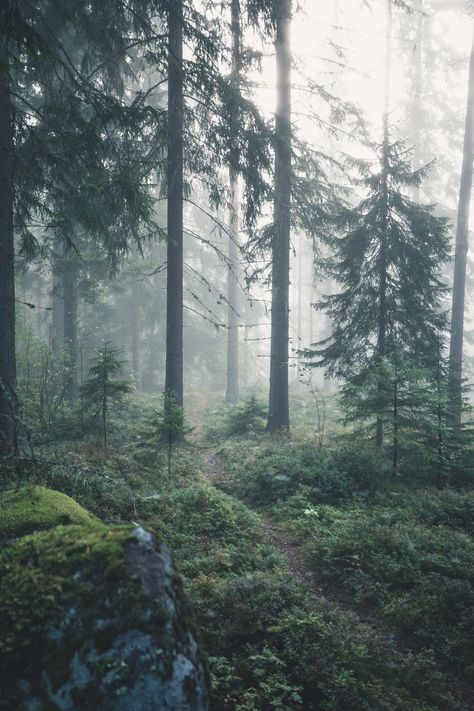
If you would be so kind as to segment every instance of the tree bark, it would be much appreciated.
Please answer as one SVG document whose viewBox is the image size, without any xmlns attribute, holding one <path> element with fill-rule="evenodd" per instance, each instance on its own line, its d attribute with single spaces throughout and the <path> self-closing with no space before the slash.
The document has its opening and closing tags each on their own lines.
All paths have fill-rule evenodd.
<svg viewBox="0 0 474 711">
<path fill-rule="evenodd" d="M 168 40 L 169 44 L 168 83 L 168 154 L 167 177 L 168 192 L 167 209 L 167 305 L 165 389 L 167 393 L 172 393 L 176 404 L 183 405 L 183 132 L 184 114 L 183 79 L 183 15 L 182 0 L 173 0 L 168 13 Z"/>
<path fill-rule="evenodd" d="M 0 307 L 1 311 L 0 326 L 0 449 L 12 450 L 16 444 L 16 424 L 17 408 L 16 385 L 15 327 L 14 239 L 13 224 L 13 128 L 12 111 L 8 73 L 8 38 L 4 29 L 0 38 L 0 62 L 3 66 L 0 72 Z M 0 22 L 6 27 L 6 14 L 8 10 L 4 8 L 0 13 Z"/>
<path fill-rule="evenodd" d="M 461 427 L 462 401 L 462 372 L 465 298 L 467 261 L 469 232 L 469 218 L 473 176 L 474 138 L 474 34 L 470 58 L 468 84 L 468 90 L 462 165 L 458 205 L 452 299 L 451 325 L 448 380 L 449 396 L 448 421 L 449 426 L 456 428 Z"/>
<path fill-rule="evenodd" d="M 297 302 L 296 306 L 297 310 L 297 335 L 296 339 L 297 345 L 296 368 L 295 379 L 298 384 L 300 380 L 301 370 L 301 360 L 299 352 L 302 348 L 303 343 L 302 322 L 303 292 L 303 260 L 304 238 L 302 234 L 301 234 L 298 241 L 297 264 L 297 272 L 296 276 L 297 288 Z"/>
<path fill-rule="evenodd" d="M 78 346 L 78 325 L 77 321 L 78 309 L 78 271 L 75 255 L 68 249 L 64 256 L 63 275 L 64 319 L 63 333 L 64 335 L 64 373 L 63 378 L 65 398 L 71 403 L 75 403 L 77 396 L 77 368 Z"/>
<path fill-rule="evenodd" d="M 238 298 L 239 291 L 237 273 L 239 262 L 239 192 L 237 166 L 238 158 L 236 147 L 232 146 L 231 151 L 229 171 L 230 196 L 229 215 L 228 262 L 227 278 L 228 322 L 227 353 L 226 389 L 225 402 L 232 405 L 238 403 L 239 397 L 239 331 Z M 231 83 L 237 91 L 240 81 L 240 45 L 241 39 L 240 16 L 240 0 L 231 0 L 232 65 Z"/>
<path fill-rule="evenodd" d="M 267 429 L 273 431 L 284 429 L 289 430 L 288 377 L 289 331 L 289 279 L 291 176 L 291 55 L 290 46 L 291 0 L 281 0 L 278 6 L 276 21 L 276 39 L 275 43 L 277 70 L 277 105 L 275 123 L 274 233 L 272 247 L 272 297 L 269 411 Z"/>
<path fill-rule="evenodd" d="M 227 359 L 226 389 L 225 400 L 228 404 L 237 404 L 239 400 L 239 326 L 238 303 L 239 288 L 238 284 L 237 271 L 239 263 L 239 248 L 238 244 L 239 234 L 239 192 L 237 179 L 231 167 L 230 172 L 230 197 L 229 220 L 228 265 L 228 282 L 227 286 L 228 316 Z"/>
<path fill-rule="evenodd" d="M 415 45 L 415 68 L 413 89 L 414 93 L 412 104 L 412 109 L 411 122 L 413 134 L 413 170 L 419 170 L 421 166 L 421 141 L 422 119 L 422 97 L 423 75 L 423 53 L 424 31 L 424 13 L 423 0 L 418 0 L 417 11 L 416 36 Z M 415 202 L 419 202 L 420 196 L 420 185 L 415 185 L 413 189 L 413 198 Z"/>
<path fill-rule="evenodd" d="M 136 386 L 138 390 L 142 390 L 141 365 L 141 343 L 140 338 L 141 334 L 140 327 L 140 307 L 141 293 L 140 284 L 135 276 L 131 286 L 130 313 L 131 345 L 132 369 Z"/>
<path fill-rule="evenodd" d="M 57 361 L 59 358 L 62 344 L 64 340 L 64 306 L 63 289 L 62 266 L 62 260 L 56 249 L 60 247 L 57 245 L 52 255 L 52 281 L 51 304 L 51 349 Z"/>
<path fill-rule="evenodd" d="M 392 0 L 387 0 L 385 60 L 384 97 L 383 132 L 382 162 L 383 198 L 383 213 L 381 221 L 380 242 L 379 273 L 377 355 L 377 363 L 379 368 L 384 358 L 386 353 L 387 314 L 386 309 L 387 287 L 387 252 L 389 208 L 388 201 L 389 197 L 388 193 L 389 147 L 390 134 L 389 129 L 390 99 L 391 83 L 391 54 L 392 32 Z M 380 414 L 376 420 L 376 447 L 381 447 L 383 443 L 383 419 Z M 378 389 L 379 397 L 385 385 L 379 376 Z"/>
</svg>

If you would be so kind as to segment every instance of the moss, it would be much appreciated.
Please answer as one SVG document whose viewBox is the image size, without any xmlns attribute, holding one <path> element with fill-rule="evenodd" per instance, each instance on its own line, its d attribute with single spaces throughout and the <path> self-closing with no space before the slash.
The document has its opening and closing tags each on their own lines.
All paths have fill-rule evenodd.
<svg viewBox="0 0 474 711">
<path fill-rule="evenodd" d="M 15 538 L 36 531 L 49 529 L 59 525 L 74 524 L 84 525 L 93 523 L 97 520 L 73 499 L 68 496 L 57 491 L 38 486 L 33 486 L 5 492 L 0 496 L 0 540 Z"/>
<path fill-rule="evenodd" d="M 32 699 L 47 706 L 57 695 L 70 695 L 71 708 L 93 708 L 98 706 L 106 685 L 106 693 L 112 700 L 112 709 L 126 689 L 132 689 L 140 672 L 135 668 L 133 659 L 143 658 L 135 666 L 150 664 L 151 674 L 160 685 L 171 676 L 178 651 L 185 651 L 189 630 L 179 580 L 173 576 L 165 588 L 158 558 L 170 554 L 155 540 L 149 552 L 139 545 L 130 526 L 111 527 L 99 524 L 84 526 L 59 526 L 52 530 L 27 536 L 0 551 L 0 666 L 3 675 L 0 709 L 24 709 Z M 141 573 L 150 564 L 150 578 L 157 587 L 152 589 Z M 129 561 L 139 555 L 141 550 L 141 567 L 134 570 Z M 120 660 L 120 654 L 133 658 L 130 665 Z M 80 675 L 87 678 L 86 684 L 76 682 Z M 186 625 L 186 630 L 177 630 L 178 624 Z"/>
</svg>

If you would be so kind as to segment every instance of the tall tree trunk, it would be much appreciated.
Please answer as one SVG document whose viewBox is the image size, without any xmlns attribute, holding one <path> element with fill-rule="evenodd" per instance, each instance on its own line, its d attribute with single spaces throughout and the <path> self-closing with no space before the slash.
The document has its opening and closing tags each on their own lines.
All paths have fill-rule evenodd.
<svg viewBox="0 0 474 711">
<path fill-rule="evenodd" d="M 239 399 L 239 331 L 238 298 L 239 290 L 237 276 L 239 260 L 239 195 L 237 167 L 238 163 L 238 155 L 234 145 L 231 150 L 229 173 L 230 192 L 229 221 L 227 288 L 228 310 L 227 363 L 225 401 L 229 404 L 236 404 Z M 240 79 L 240 44 L 241 38 L 240 15 L 240 0 L 231 0 L 232 65 L 232 74 L 231 81 L 236 91 L 239 87 Z"/>
<path fill-rule="evenodd" d="M 468 91 L 462 166 L 458 206 L 452 298 L 451 328 L 448 378 L 449 394 L 448 424 L 452 427 L 459 428 L 461 424 L 462 402 L 462 369 L 464 325 L 465 294 L 469 228 L 469 216 L 473 177 L 474 137 L 474 35 L 469 66 Z"/>
<path fill-rule="evenodd" d="M 385 210 L 381 227 L 382 239 L 379 261 L 379 288 L 377 351 L 377 363 L 380 368 L 386 353 L 386 331 L 387 327 L 386 308 L 387 272 L 386 237 L 387 239 L 387 215 Z M 383 418 L 379 414 L 376 421 L 376 446 L 381 447 L 383 443 Z M 387 155 L 388 145 L 385 141 L 388 141 L 388 135 L 384 140 L 384 154 L 385 200 L 389 199 L 388 198 L 386 187 L 386 175 Z M 379 375 L 378 390 L 379 398 L 381 398 L 384 389 L 384 385 L 381 374 Z"/>
<path fill-rule="evenodd" d="M 386 354 L 387 315 L 386 310 L 387 270 L 388 214 L 389 209 L 388 200 L 388 167 L 390 98 L 391 80 L 391 45 L 392 23 L 392 0 L 387 0 L 386 38 L 385 55 L 385 72 L 384 87 L 385 91 L 384 104 L 383 127 L 382 168 L 383 180 L 384 210 L 381 227 L 381 243 L 379 261 L 378 325 L 377 346 L 377 359 L 379 368 Z M 383 417 L 379 415 L 376 421 L 376 446 L 381 447 L 383 443 Z M 378 389 L 379 398 L 381 397 L 384 386 L 383 380 L 379 376 Z"/>
<path fill-rule="evenodd" d="M 17 408 L 16 385 L 15 329 L 14 243 L 13 220 L 13 128 L 8 69 L 8 39 L 4 28 L 0 39 L 0 62 L 3 66 L 0 71 L 0 307 L 1 311 L 0 328 L 0 449 L 13 449 L 16 442 L 16 422 Z M 8 2 L 6 7 L 0 10 L 0 23 L 5 29 L 7 22 Z"/>
<path fill-rule="evenodd" d="M 417 14 L 416 19 L 416 33 L 414 55 L 415 69 L 413 83 L 413 95 L 411 117 L 410 123 L 411 123 L 413 139 L 413 170 L 419 170 L 422 164 L 421 151 L 422 109 L 423 67 L 424 22 L 424 13 L 423 0 L 419 0 L 416 9 Z M 419 202 L 420 196 L 420 185 L 415 185 L 413 189 L 413 198 L 415 202 Z"/>
<path fill-rule="evenodd" d="M 303 290 L 303 258 L 304 238 L 301 234 L 298 241 L 297 268 L 296 280 L 297 284 L 297 302 L 296 306 L 297 310 L 297 336 L 296 340 L 298 353 L 302 348 L 303 341 L 302 324 Z M 299 382 L 301 371 L 301 361 L 300 356 L 297 352 L 296 361 L 296 371 L 295 378 L 296 382 Z"/>
<path fill-rule="evenodd" d="M 238 303 L 239 290 L 237 272 L 239 261 L 239 248 L 238 244 L 239 234 L 239 197 L 238 182 L 232 167 L 229 172 L 230 176 L 229 238 L 228 247 L 228 282 L 227 286 L 228 316 L 227 359 L 226 388 L 225 401 L 229 404 L 236 404 L 239 400 L 239 326 Z"/>
<path fill-rule="evenodd" d="M 139 281 L 134 277 L 131 287 L 130 310 L 131 349 L 132 365 L 132 370 L 134 375 L 136 386 L 138 390 L 142 390 L 141 363 L 141 347 L 140 312 L 141 290 Z"/>
<path fill-rule="evenodd" d="M 169 44 L 168 81 L 168 155 L 167 178 L 168 191 L 167 210 L 167 303 L 165 391 L 172 394 L 176 404 L 183 405 L 183 130 L 184 108 L 183 85 L 183 15 L 182 0 L 175 0 L 170 5 L 168 16 L 168 40 Z"/>
<path fill-rule="evenodd" d="M 78 311 L 78 271 L 76 257 L 71 250 L 67 250 L 64 257 L 63 274 L 64 320 L 63 335 L 64 333 L 64 378 L 63 376 L 65 398 L 71 403 L 75 402 L 77 398 L 77 369 L 78 347 L 78 325 L 77 321 Z"/>
<path fill-rule="evenodd" d="M 59 244 L 52 254 L 52 281 L 51 304 L 52 311 L 51 314 L 51 348 L 56 359 L 58 361 L 64 339 L 64 306 L 63 289 L 62 266 L 62 260 L 56 249 L 59 249 Z"/>
<path fill-rule="evenodd" d="M 273 431 L 289 428 L 288 379 L 289 335 L 289 276 L 291 181 L 291 53 L 290 48 L 291 0 L 279 0 L 276 23 L 277 103 L 275 122 L 275 162 L 274 231 L 272 247 L 272 297 L 269 411 L 267 429 Z"/>
</svg>

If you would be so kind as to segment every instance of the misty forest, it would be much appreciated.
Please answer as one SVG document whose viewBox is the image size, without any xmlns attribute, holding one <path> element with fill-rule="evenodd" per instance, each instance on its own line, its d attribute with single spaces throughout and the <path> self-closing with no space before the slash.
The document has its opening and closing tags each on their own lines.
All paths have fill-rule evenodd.
<svg viewBox="0 0 474 711">
<path fill-rule="evenodd" d="M 0 0 L 0 711 L 347 711 L 474 710 L 474 266 L 469 253 L 474 154 L 474 4 L 467 0 Z"/>
</svg>

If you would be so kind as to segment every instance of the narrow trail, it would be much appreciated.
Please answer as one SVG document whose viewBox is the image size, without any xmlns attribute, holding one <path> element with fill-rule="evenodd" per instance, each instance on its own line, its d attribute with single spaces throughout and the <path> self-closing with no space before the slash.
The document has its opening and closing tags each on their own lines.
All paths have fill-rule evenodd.
<svg viewBox="0 0 474 711">
<path fill-rule="evenodd" d="M 409 654 L 410 650 L 403 645 L 394 631 L 389 629 L 369 611 L 363 610 L 352 605 L 342 598 L 332 586 L 320 580 L 315 572 L 309 570 L 298 543 L 292 539 L 282 527 L 266 518 L 262 511 L 258 511 L 264 533 L 268 543 L 280 553 L 286 562 L 289 571 L 294 575 L 296 579 L 309 585 L 318 600 L 335 608 L 353 620 L 354 624 L 366 629 L 370 633 L 393 644 L 398 653 L 402 655 Z M 218 454 L 209 447 L 200 443 L 199 447 L 201 457 L 206 467 L 204 474 L 211 485 L 229 490 L 232 490 L 232 478 Z M 463 702 L 466 711 L 474 711 L 474 701 L 473 690 L 471 686 L 457 679 L 452 679 L 452 688 L 459 700 Z"/>
<path fill-rule="evenodd" d="M 339 599 L 331 589 L 320 581 L 317 575 L 309 569 L 300 548 L 300 544 L 294 540 L 289 535 L 281 526 L 270 520 L 259 509 L 258 513 L 264 534 L 268 544 L 279 552 L 286 562 L 289 571 L 299 580 L 311 586 L 317 596 L 346 613 L 356 617 L 363 624 L 368 624 L 374 629 L 379 627 L 377 620 L 369 615 L 361 615 L 360 610 L 356 610 Z M 220 457 L 212 449 L 205 448 L 201 450 L 201 456 L 206 466 L 205 474 L 210 484 L 217 487 L 221 486 L 229 490 L 232 486 L 232 479 Z"/>
</svg>

